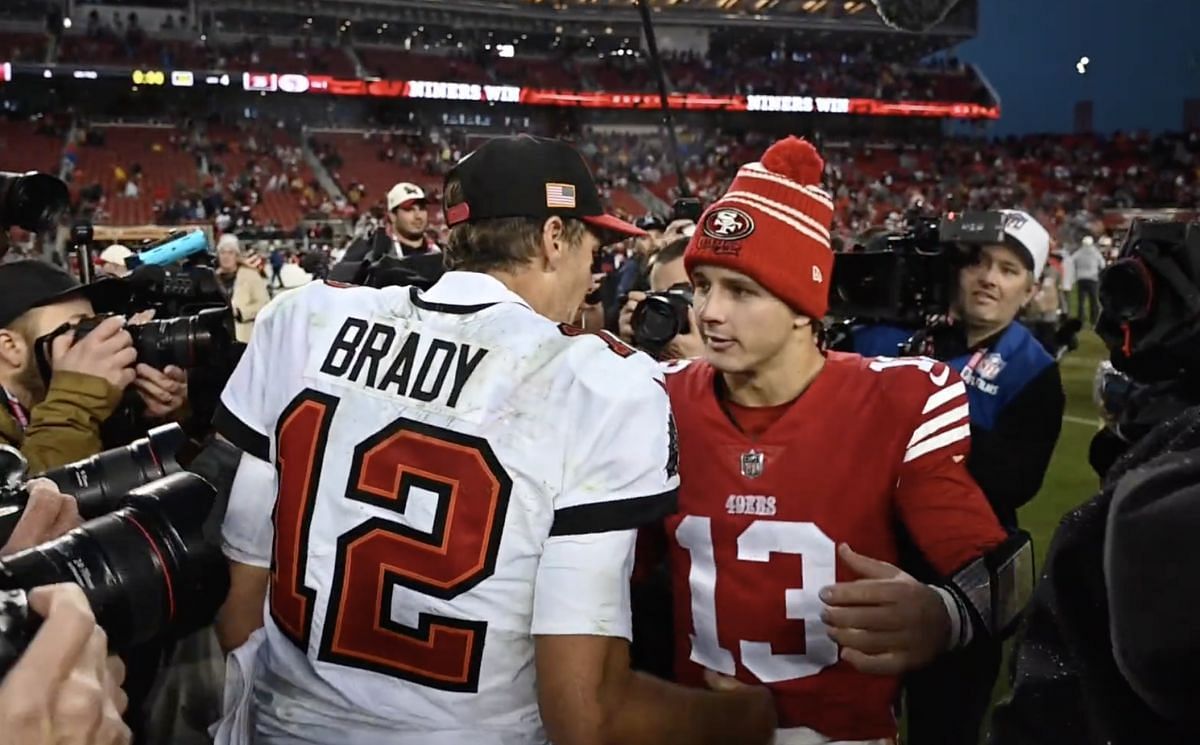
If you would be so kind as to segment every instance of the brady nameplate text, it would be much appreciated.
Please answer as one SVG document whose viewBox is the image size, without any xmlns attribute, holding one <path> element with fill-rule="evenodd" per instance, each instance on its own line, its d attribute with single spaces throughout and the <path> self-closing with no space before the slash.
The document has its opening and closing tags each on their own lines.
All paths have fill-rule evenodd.
<svg viewBox="0 0 1200 745">
<path fill-rule="evenodd" d="M 323 374 L 344 380 L 357 386 L 428 403 L 436 402 L 452 409 L 456 407 L 464 387 L 489 350 L 427 334 L 415 330 L 407 332 L 392 325 L 351 317 L 344 322 L 325 355 L 319 370 Z"/>
</svg>

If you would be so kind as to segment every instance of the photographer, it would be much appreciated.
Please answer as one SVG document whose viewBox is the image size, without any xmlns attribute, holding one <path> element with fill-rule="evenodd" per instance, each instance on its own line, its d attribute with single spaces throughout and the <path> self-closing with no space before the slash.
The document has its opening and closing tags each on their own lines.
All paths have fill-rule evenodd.
<svg viewBox="0 0 1200 745">
<path fill-rule="evenodd" d="M 691 299 L 691 285 L 682 259 L 690 239 L 680 238 L 668 244 L 654 256 L 650 263 L 649 276 L 650 294 L 660 296 L 673 294 L 686 300 L 687 331 L 674 335 L 661 351 L 660 356 L 666 359 L 690 359 L 702 356 L 704 347 Z M 633 323 L 636 310 L 647 300 L 647 293 L 634 290 L 629 293 L 620 313 L 619 330 L 621 338 L 632 344 L 645 346 Z M 659 350 L 650 349 L 652 353 Z"/>
<path fill-rule="evenodd" d="M 1001 523 L 1011 532 L 1017 529 L 1017 509 L 1031 500 L 1039 491 L 1060 431 L 1065 402 L 1059 370 L 1053 358 L 1017 318 L 1023 307 L 1033 299 L 1049 253 L 1049 235 L 1028 213 L 1006 210 L 1000 212 L 1003 240 L 995 244 L 972 246 L 966 264 L 958 270 L 950 325 L 930 330 L 933 357 L 946 361 L 961 375 L 967 387 L 972 443 L 967 469 L 986 495 Z M 905 679 L 911 738 L 920 743 L 975 743 L 999 669 L 1002 652 L 1000 640 L 980 641 Z M 886 326 L 856 330 L 854 350 L 865 355 L 894 355 L 907 333 Z M 911 551 L 904 567 L 919 578 L 929 578 L 928 568 L 917 552 Z"/>
<path fill-rule="evenodd" d="M 1110 351 L 1113 367 L 1156 394 L 1158 425 L 1141 435 L 1107 472 L 1098 495 L 1063 518 L 1049 548 L 1044 571 L 1029 608 L 1023 637 L 1014 654 L 1014 679 L 1011 697 L 997 708 L 993 724 L 993 745 L 1094 743 L 1171 745 L 1194 742 L 1200 719 L 1195 704 L 1200 695 L 1194 672 L 1200 658 L 1193 584 L 1200 557 L 1195 536 L 1200 527 L 1196 484 L 1200 484 L 1200 409 L 1180 403 L 1197 400 L 1200 382 L 1200 224 L 1138 222 L 1131 229 L 1118 260 L 1100 276 L 1101 315 L 1096 329 Z"/>
<path fill-rule="evenodd" d="M 347 248 L 341 262 L 360 262 L 367 259 L 377 260 L 385 256 L 400 258 L 417 254 L 440 252 L 439 247 L 426 237 L 425 231 L 428 221 L 428 197 L 420 186 L 407 182 L 399 182 L 387 193 L 387 205 L 389 220 L 386 228 L 382 227 L 353 241 Z"/>
<path fill-rule="evenodd" d="M 111 279 L 84 286 L 64 271 L 43 262 L 26 260 L 0 265 L 0 285 L 6 289 L 0 300 L 0 384 L 6 397 L 0 416 L 0 442 L 16 446 L 29 461 L 30 470 L 37 473 L 102 451 L 100 426 L 118 409 L 124 390 L 132 384 L 145 404 L 145 414 L 151 418 L 165 418 L 182 409 L 187 399 L 186 375 L 181 369 L 169 366 L 161 371 L 137 362 L 137 354 L 122 317 L 107 318 L 79 340 L 68 328 L 100 312 L 122 312 L 129 294 L 125 284 Z M 53 335 L 41 355 L 37 347 Z"/>
</svg>

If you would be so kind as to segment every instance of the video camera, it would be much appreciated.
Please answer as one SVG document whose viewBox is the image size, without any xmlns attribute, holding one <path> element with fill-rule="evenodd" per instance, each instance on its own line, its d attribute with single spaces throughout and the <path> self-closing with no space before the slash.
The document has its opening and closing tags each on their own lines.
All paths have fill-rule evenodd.
<svg viewBox="0 0 1200 745">
<path fill-rule="evenodd" d="M 113 650 L 118 652 L 148 641 L 164 633 L 183 635 L 207 625 L 228 591 L 228 568 L 216 547 L 204 542 L 202 528 L 217 494 L 211 485 L 196 474 L 181 472 L 170 456 L 182 435 L 177 425 L 168 425 L 129 447 L 103 453 L 46 474 L 66 493 L 75 493 L 81 515 L 92 520 L 58 539 L 0 559 L 0 590 L 26 590 L 43 585 L 70 581 L 81 586 Z M 28 609 L 23 592 L 10 592 L 0 598 L 0 676 L 13 665 L 36 632 L 41 620 Z M 6 481 L 0 492 L 0 505 L 23 508 L 25 500 L 23 458 L 11 448 L 1 448 L 0 455 Z"/>
<path fill-rule="evenodd" d="M 1138 220 L 1131 227 L 1116 261 L 1101 273 L 1099 285 L 1101 311 L 1096 330 L 1110 350 L 1112 365 L 1138 382 L 1150 383 L 1200 375 L 1200 223 L 1166 222 Z"/>
<path fill-rule="evenodd" d="M 886 323 L 911 328 L 922 328 L 929 318 L 947 315 L 953 301 L 954 274 L 972 258 L 971 247 L 1003 243 L 1005 235 L 1002 212 L 974 212 L 952 213 L 939 217 L 925 215 L 917 208 L 907 214 L 905 231 L 881 235 L 853 251 L 835 256 L 829 313 L 837 318 Z"/>
<path fill-rule="evenodd" d="M 445 271 L 444 256 L 440 253 L 424 253 L 399 258 L 392 256 L 373 257 L 369 256 L 360 261 L 341 261 L 329 271 L 329 280 L 348 284 L 378 288 L 393 286 L 414 286 L 422 290 L 426 290 L 433 286 Z"/>
</svg>

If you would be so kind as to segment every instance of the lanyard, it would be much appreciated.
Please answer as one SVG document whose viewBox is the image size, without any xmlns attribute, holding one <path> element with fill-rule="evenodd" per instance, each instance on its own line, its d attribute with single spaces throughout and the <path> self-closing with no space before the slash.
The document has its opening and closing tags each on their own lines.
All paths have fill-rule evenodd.
<svg viewBox="0 0 1200 745">
<path fill-rule="evenodd" d="M 7 389 L 0 388 L 4 392 L 9 409 L 23 431 L 29 426 L 29 415 L 27 411 L 17 398 L 10 393 Z"/>
</svg>

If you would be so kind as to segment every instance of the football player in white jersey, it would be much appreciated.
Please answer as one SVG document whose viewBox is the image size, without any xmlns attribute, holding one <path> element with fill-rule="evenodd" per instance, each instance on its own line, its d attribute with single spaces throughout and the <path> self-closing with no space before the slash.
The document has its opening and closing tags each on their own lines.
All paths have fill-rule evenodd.
<svg viewBox="0 0 1200 745">
<path fill-rule="evenodd" d="M 629 670 L 629 582 L 637 528 L 673 510 L 678 483 L 676 437 L 663 380 L 652 361 L 606 335 L 585 334 L 561 323 L 574 315 L 589 288 L 592 252 L 602 244 L 642 232 L 604 213 L 596 187 L 582 158 L 565 143 L 523 136 L 494 140 L 460 162 L 447 177 L 445 202 L 451 233 L 447 255 L 454 268 L 425 294 L 408 287 L 373 289 L 316 283 L 281 297 L 260 314 L 251 343 L 222 397 L 217 429 L 243 451 L 223 529 L 224 549 L 231 563 L 231 591 L 218 619 L 218 635 L 230 655 L 224 718 L 216 729 L 218 743 L 336 743 L 340 745 L 453 745 L 767 743 L 774 729 L 773 705 L 766 690 L 714 679 L 718 691 L 688 690 Z"/>
</svg>

